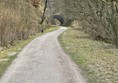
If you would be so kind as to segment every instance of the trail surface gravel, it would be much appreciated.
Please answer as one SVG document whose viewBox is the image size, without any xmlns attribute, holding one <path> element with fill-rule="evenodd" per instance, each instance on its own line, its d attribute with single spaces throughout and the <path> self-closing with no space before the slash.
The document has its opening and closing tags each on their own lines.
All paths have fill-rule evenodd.
<svg viewBox="0 0 118 83">
<path fill-rule="evenodd" d="M 78 68 L 68 56 L 69 55 L 65 54 L 58 42 L 58 36 L 65 31 L 66 31 L 67 28 L 63 27 L 60 27 L 60 29 L 53 32 L 48 33 L 42 36 L 35 39 L 31 42 L 19 53 L 17 58 L 13 61 L 12 65 L 11 65 L 3 76 L 0 81 L 0 83 L 85 83 L 85 81 L 80 74 L 80 70 Z"/>
</svg>

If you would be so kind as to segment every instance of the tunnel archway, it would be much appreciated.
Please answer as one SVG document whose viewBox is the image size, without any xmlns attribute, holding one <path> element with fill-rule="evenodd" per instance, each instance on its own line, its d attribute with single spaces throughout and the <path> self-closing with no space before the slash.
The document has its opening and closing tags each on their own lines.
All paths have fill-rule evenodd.
<svg viewBox="0 0 118 83">
<path fill-rule="evenodd" d="M 64 18 L 60 15 L 53 15 L 52 18 L 52 24 L 55 25 L 56 25 L 55 20 L 57 20 L 61 23 L 59 24 L 62 25 L 64 24 Z"/>
</svg>

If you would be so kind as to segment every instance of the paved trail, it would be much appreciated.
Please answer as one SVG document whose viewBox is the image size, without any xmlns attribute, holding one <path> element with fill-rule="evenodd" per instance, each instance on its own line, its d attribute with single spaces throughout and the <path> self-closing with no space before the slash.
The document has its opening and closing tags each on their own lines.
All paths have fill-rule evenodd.
<svg viewBox="0 0 118 83">
<path fill-rule="evenodd" d="M 35 39 L 30 43 L 19 53 L 18 58 L 16 58 L 13 62 L 13 63 L 8 69 L 1 79 L 0 82 L 1 83 L 85 83 L 83 78 L 81 76 L 77 67 L 76 66 L 64 52 L 60 46 L 58 42 L 58 36 L 66 30 L 66 28 L 62 27 L 58 30 L 53 32 L 51 32 L 47 34 L 42 36 Z"/>
</svg>

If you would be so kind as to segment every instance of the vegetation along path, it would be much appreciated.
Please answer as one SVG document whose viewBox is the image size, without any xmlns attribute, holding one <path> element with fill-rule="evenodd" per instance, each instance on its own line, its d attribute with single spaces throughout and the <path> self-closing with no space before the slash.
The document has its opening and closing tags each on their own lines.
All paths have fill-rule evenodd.
<svg viewBox="0 0 118 83">
<path fill-rule="evenodd" d="M 1 79 L 0 82 L 1 83 L 85 83 L 85 82 L 81 75 L 80 76 L 80 72 L 76 65 L 71 60 L 64 52 L 61 48 L 58 42 L 58 36 L 66 30 L 66 28 L 65 27 L 61 27 L 60 29 L 42 36 L 35 39 L 30 43 L 19 53 L 18 58 L 15 59 L 13 63 L 8 69 Z"/>
</svg>

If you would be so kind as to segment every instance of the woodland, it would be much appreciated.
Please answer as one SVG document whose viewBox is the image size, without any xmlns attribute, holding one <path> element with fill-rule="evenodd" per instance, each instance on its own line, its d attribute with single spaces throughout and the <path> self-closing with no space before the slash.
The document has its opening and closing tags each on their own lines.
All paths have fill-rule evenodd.
<svg viewBox="0 0 118 83">
<path fill-rule="evenodd" d="M 75 21 L 77 21 L 81 23 L 83 28 L 89 35 L 95 39 L 100 40 L 114 44 L 117 48 L 118 46 L 118 5 L 118 1 L 116 0 L 87 0 L 89 1 L 83 0 L 40 0 L 0 0 L 0 46 L 3 46 L 8 47 L 9 45 L 13 45 L 15 41 L 19 40 L 26 39 L 31 35 L 35 34 L 38 32 L 40 32 L 42 27 L 45 27 L 45 25 L 42 25 L 41 20 L 41 18 L 43 22 L 45 18 L 48 18 L 56 13 L 57 13 L 61 14 L 64 18 L 65 22 L 65 25 L 70 25 Z M 45 6 L 45 10 L 44 8 Z"/>
</svg>

